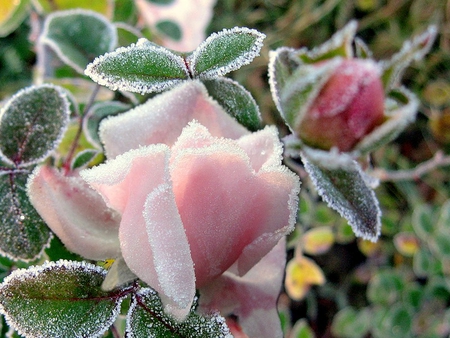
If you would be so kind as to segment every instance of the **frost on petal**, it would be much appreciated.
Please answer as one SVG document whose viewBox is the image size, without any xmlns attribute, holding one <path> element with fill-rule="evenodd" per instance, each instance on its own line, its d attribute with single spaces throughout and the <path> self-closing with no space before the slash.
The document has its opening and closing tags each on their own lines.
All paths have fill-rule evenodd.
<svg viewBox="0 0 450 338">
<path fill-rule="evenodd" d="M 240 147 L 245 150 L 250 159 L 251 164 L 256 173 L 264 166 L 264 167 L 276 165 L 281 165 L 283 149 L 278 137 L 278 133 L 275 126 L 267 126 L 262 130 L 242 137 L 237 141 Z"/>
<path fill-rule="evenodd" d="M 230 271 L 226 272 L 215 281 L 200 289 L 199 307 L 201 311 L 209 311 L 216 309 L 220 311 L 223 316 L 235 315 L 239 324 L 243 330 L 249 337 L 270 338 L 280 338 L 283 336 L 276 306 L 277 300 L 281 287 L 283 277 L 285 261 L 285 240 L 284 238 L 279 241 L 277 245 L 252 268 L 247 274 L 242 277 L 237 276 Z"/>
<path fill-rule="evenodd" d="M 153 2 L 142 0 L 136 0 L 136 5 L 140 13 L 147 24 L 153 28 L 161 27 L 161 23 L 170 22 L 173 26 L 178 28 L 181 34 L 180 39 L 168 36 L 162 32 L 161 36 L 163 45 L 168 48 L 178 51 L 187 52 L 194 50 L 205 38 L 205 30 L 212 17 L 214 4 L 217 0 L 174 0 L 169 4 L 160 5 Z"/>
<path fill-rule="evenodd" d="M 118 213 L 107 207 L 100 195 L 92 189 L 78 176 L 65 176 L 52 167 L 42 166 L 37 168 L 30 177 L 28 183 L 28 195 L 32 204 L 54 233 L 58 236 L 68 249 L 89 259 L 97 260 L 116 257 L 119 251 L 118 232 L 120 217 Z"/>
<path fill-rule="evenodd" d="M 189 81 L 167 92 L 161 94 L 130 111 L 126 113 L 106 119 L 100 124 L 100 138 L 104 144 L 107 157 L 112 158 L 129 150 L 145 145 L 160 143 L 164 143 L 170 146 L 174 143 L 185 126 L 194 119 L 206 127 L 213 136 L 230 138 L 235 139 L 249 132 L 231 117 L 213 100 L 209 97 L 204 86 L 199 81 Z"/>
<path fill-rule="evenodd" d="M 182 222 L 176 205 L 171 182 L 169 182 L 161 185 L 150 193 L 147 198 L 145 204 L 144 215 L 149 242 L 152 250 L 155 268 L 159 284 L 158 290 L 166 311 L 171 314 L 178 320 L 183 320 L 189 312 L 193 300 L 195 295 L 195 282 L 194 267 L 190 252 L 189 246 Z"/>
<path fill-rule="evenodd" d="M 250 159 L 244 150 L 238 146 L 237 141 L 211 137 L 198 123 L 191 123 L 184 131 L 174 146 L 170 162 L 171 173 L 177 205 L 188 236 L 197 279 L 197 286 L 201 286 L 219 275 L 239 258 L 246 247 L 253 244 L 244 254 L 242 258 L 245 272 L 260 260 L 278 241 L 281 237 L 292 229 L 295 219 L 299 186 L 298 177 L 281 165 L 271 166 L 256 174 L 250 164 Z M 198 139 L 207 139 L 203 147 L 188 147 L 192 144 L 196 145 Z"/>
</svg>

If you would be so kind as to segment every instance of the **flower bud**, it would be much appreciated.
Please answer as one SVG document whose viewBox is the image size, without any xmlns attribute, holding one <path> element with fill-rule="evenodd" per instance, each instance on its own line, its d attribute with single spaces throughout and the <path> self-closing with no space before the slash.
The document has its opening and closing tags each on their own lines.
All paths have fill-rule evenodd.
<svg viewBox="0 0 450 338">
<path fill-rule="evenodd" d="M 376 63 L 370 60 L 354 59 L 343 59 L 335 68 L 330 77 L 322 87 L 303 117 L 296 126 L 295 131 L 299 138 L 306 144 L 312 147 L 328 150 L 335 146 L 342 152 L 350 151 L 361 139 L 384 121 L 384 92 L 380 76 L 380 70 Z M 326 67 L 329 61 L 316 63 L 314 67 Z"/>
</svg>

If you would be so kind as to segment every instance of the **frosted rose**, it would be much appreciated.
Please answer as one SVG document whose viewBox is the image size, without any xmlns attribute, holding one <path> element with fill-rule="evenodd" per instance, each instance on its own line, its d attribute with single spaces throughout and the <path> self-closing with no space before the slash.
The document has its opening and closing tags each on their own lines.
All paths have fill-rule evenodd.
<svg viewBox="0 0 450 338">
<path fill-rule="evenodd" d="M 326 150 L 336 147 L 342 151 L 350 151 L 361 139 L 384 121 L 384 92 L 380 77 L 380 69 L 374 61 L 358 59 L 342 59 L 338 64 L 330 77 L 317 95 L 307 111 L 295 128 L 295 132 L 307 145 Z M 333 61 L 325 61 L 315 64 L 315 67 L 327 67 L 329 62 L 337 62 Z"/>
</svg>

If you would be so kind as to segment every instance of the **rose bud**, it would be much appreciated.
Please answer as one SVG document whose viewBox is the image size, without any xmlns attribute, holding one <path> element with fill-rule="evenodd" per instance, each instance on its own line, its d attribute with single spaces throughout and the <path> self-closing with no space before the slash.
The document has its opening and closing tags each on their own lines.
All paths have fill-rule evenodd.
<svg viewBox="0 0 450 338">
<path fill-rule="evenodd" d="M 342 59 L 339 63 L 335 60 L 316 63 L 313 67 L 327 67 L 329 62 L 336 62 L 337 64 L 329 78 L 320 90 L 301 119 L 295 126 L 294 131 L 303 142 L 312 147 L 327 150 L 335 147 L 344 152 L 350 151 L 361 139 L 384 121 L 384 92 L 380 76 L 380 69 L 374 61 L 358 59 Z"/>
</svg>

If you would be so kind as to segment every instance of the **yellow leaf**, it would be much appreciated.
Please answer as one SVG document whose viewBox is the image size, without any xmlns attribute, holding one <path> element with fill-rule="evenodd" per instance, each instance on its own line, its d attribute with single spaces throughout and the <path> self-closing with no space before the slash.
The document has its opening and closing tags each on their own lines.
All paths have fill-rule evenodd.
<svg viewBox="0 0 450 338">
<path fill-rule="evenodd" d="M 307 293 L 312 285 L 323 285 L 325 282 L 325 277 L 320 267 L 312 260 L 303 256 L 299 256 L 288 262 L 286 269 L 285 287 L 288 294 L 293 300 L 302 300 Z"/>
<path fill-rule="evenodd" d="M 363 253 L 365 256 L 370 257 L 376 254 L 380 249 L 381 241 L 375 242 L 375 243 L 369 240 L 359 240 L 357 243 L 359 249 L 361 253 Z"/>
<path fill-rule="evenodd" d="M 411 257 L 416 253 L 419 248 L 419 241 L 416 236 L 412 233 L 406 232 L 402 232 L 397 234 L 396 234 L 394 238 L 394 244 L 399 253 L 407 257 Z"/>
<path fill-rule="evenodd" d="M 335 238 L 332 230 L 330 226 L 321 226 L 309 230 L 303 235 L 301 240 L 303 253 L 304 252 L 311 255 L 315 255 L 322 254 L 328 251 L 334 243 Z"/>
</svg>

